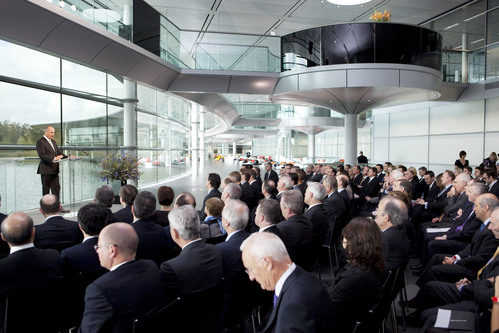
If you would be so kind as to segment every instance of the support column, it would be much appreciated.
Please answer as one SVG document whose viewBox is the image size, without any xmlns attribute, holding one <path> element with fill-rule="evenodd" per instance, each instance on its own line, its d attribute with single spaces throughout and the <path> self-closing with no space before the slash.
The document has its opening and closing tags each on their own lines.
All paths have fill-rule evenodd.
<svg viewBox="0 0 499 333">
<path fill-rule="evenodd" d="M 353 165 L 357 164 L 357 122 L 358 116 L 355 114 L 345 114 L 345 154 L 344 163 L 347 164 Z"/>
<path fill-rule="evenodd" d="M 204 167 L 206 157 L 205 146 L 205 140 L 204 136 L 205 128 L 205 112 L 204 108 L 201 108 L 201 110 L 199 114 L 199 124 L 200 128 L 199 135 L 199 148 L 200 164 L 200 168 L 203 169 Z"/>
<path fill-rule="evenodd" d="M 308 134 L 308 154 L 307 154 L 310 159 L 312 164 L 315 164 L 315 134 Z"/>
<path fill-rule="evenodd" d="M 290 160 L 291 158 L 291 130 L 285 129 L 281 129 L 280 131 L 279 129 L 278 140 L 278 147 L 276 156 L 277 160 Z"/>
<path fill-rule="evenodd" d="M 226 160 L 230 158 L 229 155 L 229 143 L 227 142 L 223 142 L 222 147 L 222 155 Z"/>
<path fill-rule="evenodd" d="M 124 79 L 125 90 L 126 94 L 123 104 L 124 115 L 123 126 L 123 151 L 137 155 L 137 127 L 136 106 L 137 102 L 136 95 L 136 83 L 130 80 Z M 132 180 L 128 180 L 128 183 L 137 187 L 137 181 Z"/>
<path fill-rule="evenodd" d="M 236 156 L 237 145 L 235 139 L 232 143 L 232 147 L 233 157 L 232 156 L 233 161 L 235 160 Z"/>
<path fill-rule="evenodd" d="M 199 108 L 197 104 L 193 104 L 191 111 L 191 142 L 192 140 L 191 149 L 191 167 L 193 176 L 198 176 L 198 170 L 199 166 L 198 161 L 198 151 L 199 147 L 198 143 L 199 135 Z"/>
<path fill-rule="evenodd" d="M 462 34 L 462 71 L 461 69 L 462 74 L 462 78 L 461 82 L 463 83 L 467 83 L 468 81 L 468 51 L 467 53 L 468 47 L 468 38 L 467 34 Z"/>
</svg>

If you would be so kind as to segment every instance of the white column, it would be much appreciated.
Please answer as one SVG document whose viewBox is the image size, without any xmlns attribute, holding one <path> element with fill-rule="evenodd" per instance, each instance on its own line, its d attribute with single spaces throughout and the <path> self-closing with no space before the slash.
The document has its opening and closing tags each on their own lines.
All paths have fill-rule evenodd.
<svg viewBox="0 0 499 333">
<path fill-rule="evenodd" d="M 232 159 L 234 160 L 236 158 L 236 154 L 237 146 L 235 139 L 232 143 L 232 149 L 233 155 Z"/>
<path fill-rule="evenodd" d="M 278 147 L 277 154 L 276 156 L 278 160 L 284 159 L 285 160 L 290 160 L 291 158 L 291 130 L 285 129 L 281 129 L 280 131 L 279 129 L 278 140 Z"/>
<path fill-rule="evenodd" d="M 468 51 L 467 53 L 468 45 L 468 39 L 467 34 L 462 34 L 462 71 L 461 69 L 462 74 L 462 78 L 461 82 L 463 83 L 467 83 L 468 81 Z"/>
<path fill-rule="evenodd" d="M 353 165 L 357 164 L 357 116 L 356 114 L 345 114 L 345 159 L 345 164 Z"/>
<path fill-rule="evenodd" d="M 200 128 L 199 137 L 199 148 L 200 164 L 200 168 L 203 170 L 206 157 L 205 146 L 204 132 L 205 130 L 205 112 L 204 108 L 202 108 L 199 114 L 199 124 Z"/>
<path fill-rule="evenodd" d="M 123 126 L 123 140 L 124 151 L 132 153 L 137 155 L 137 144 L 136 140 L 137 134 L 137 127 L 136 106 L 137 102 L 136 95 L 136 83 L 130 80 L 124 79 L 125 90 L 126 94 L 123 104 L 124 115 Z M 128 183 L 137 186 L 137 182 L 129 179 Z"/>
<path fill-rule="evenodd" d="M 199 109 L 197 105 L 193 104 L 191 111 L 191 139 L 192 143 L 191 148 L 191 156 L 192 160 L 191 165 L 192 173 L 193 177 L 198 175 L 198 151 L 199 147 L 198 143 L 199 137 Z"/>
<path fill-rule="evenodd" d="M 229 159 L 229 143 L 227 142 L 223 142 L 222 147 L 222 155 L 226 160 Z"/>
<path fill-rule="evenodd" d="M 311 163 L 315 164 L 315 134 L 308 134 L 308 156 L 311 160 Z"/>
</svg>

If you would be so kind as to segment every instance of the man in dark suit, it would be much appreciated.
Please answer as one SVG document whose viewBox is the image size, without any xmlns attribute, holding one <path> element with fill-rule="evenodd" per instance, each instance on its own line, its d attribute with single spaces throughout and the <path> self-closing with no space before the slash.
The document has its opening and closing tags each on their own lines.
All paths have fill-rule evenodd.
<svg viewBox="0 0 499 333">
<path fill-rule="evenodd" d="M 111 208 L 113 204 L 114 200 L 114 192 L 111 186 L 107 185 L 103 185 L 96 190 L 94 198 L 94 202 L 101 204 L 105 208 L 108 215 L 107 222 L 109 224 L 117 222 L 125 222 L 123 221 L 118 221 L 114 214 L 112 213 Z"/>
<path fill-rule="evenodd" d="M 40 201 L 40 211 L 46 219 L 42 224 L 35 226 L 36 234 L 34 242 L 36 247 L 42 249 L 54 249 L 60 251 L 71 246 L 78 244 L 82 241 L 83 236 L 76 222 L 64 219 L 60 214 L 61 210 L 60 202 L 58 197 L 52 194 L 45 194 Z"/>
<path fill-rule="evenodd" d="M 314 174 L 314 165 L 312 164 L 308 164 L 305 170 L 306 174 L 306 181 L 311 181 L 312 178 Z"/>
<path fill-rule="evenodd" d="M 274 199 L 264 199 L 260 201 L 260 202 L 256 210 L 255 215 L 255 223 L 259 228 L 259 232 L 270 232 L 276 234 L 281 237 L 276 225 L 278 223 L 283 219 L 281 212 L 280 205 L 278 201 Z"/>
<path fill-rule="evenodd" d="M 359 164 L 366 164 L 368 163 L 368 159 L 364 154 L 363 156 L 363 151 L 360 151 L 360 154 L 357 159 Z"/>
<path fill-rule="evenodd" d="M 491 230 L 487 229 L 493 207 L 499 206 L 499 200 L 492 194 L 487 193 L 479 196 L 475 202 L 475 214 L 483 223 L 473 237 L 471 242 L 466 248 L 454 255 L 450 256 L 443 254 L 437 254 L 433 256 L 417 283 L 418 285 L 423 286 L 429 281 L 435 280 L 440 281 L 455 282 L 455 279 L 464 278 L 473 279 L 476 275 L 479 269 L 485 265 L 492 255 L 499 244 L 499 240 L 495 238 Z"/>
<path fill-rule="evenodd" d="M 338 186 L 338 192 L 342 198 L 344 202 L 345 206 L 345 210 L 344 215 L 345 223 L 347 223 L 351 220 L 352 216 L 351 207 L 351 200 L 348 193 L 347 188 L 349 183 L 349 179 L 346 175 L 340 174 L 339 173 L 336 177 L 337 182 Z"/>
<path fill-rule="evenodd" d="M 78 276 L 79 274 L 88 275 L 96 278 L 106 272 L 100 264 L 98 256 L 94 248 L 98 241 L 98 237 L 101 231 L 107 225 L 107 214 L 104 208 L 100 204 L 90 203 L 80 208 L 78 212 L 78 225 L 84 236 L 82 243 L 73 246 L 66 249 L 61 252 L 64 270 L 69 275 Z"/>
<path fill-rule="evenodd" d="M 286 220 L 279 223 L 277 226 L 278 231 L 282 234 L 288 252 L 293 260 L 298 265 L 307 270 L 311 270 L 317 258 L 314 257 L 314 247 L 313 228 L 311 222 L 302 215 L 303 209 L 303 199 L 301 193 L 296 190 L 290 190 L 282 193 L 280 204 L 282 215 Z"/>
<path fill-rule="evenodd" d="M 124 208 L 114 213 L 111 213 L 117 221 L 131 224 L 133 221 L 133 215 L 131 211 L 131 208 L 136 197 L 138 193 L 138 191 L 136 187 L 132 185 L 126 184 L 121 187 L 119 195 L 121 204 Z"/>
<path fill-rule="evenodd" d="M 277 189 L 278 193 L 277 193 L 276 198 L 279 202 L 281 199 L 282 194 L 286 192 L 293 189 L 294 183 L 289 175 L 282 175 L 279 180 L 277 184 Z"/>
<path fill-rule="evenodd" d="M 151 220 L 156 208 L 156 199 L 152 193 L 147 191 L 142 191 L 137 196 L 132 207 L 132 212 L 134 216 L 134 220 L 132 226 L 137 234 L 139 241 L 137 251 L 137 259 L 151 259 L 159 265 L 164 261 L 173 257 L 175 253 L 175 249 L 172 245 L 163 227 Z"/>
<path fill-rule="evenodd" d="M 328 294 L 325 288 L 319 280 L 311 274 L 306 272 L 292 262 L 283 243 L 277 235 L 265 233 L 255 233 L 245 240 L 241 246 L 243 263 L 251 280 L 256 280 L 263 290 L 274 291 L 274 305 L 268 321 L 262 332 L 315 332 L 320 333 L 334 331 L 333 325 L 334 321 L 331 302 Z"/>
<path fill-rule="evenodd" d="M 329 229 L 329 218 L 322 202 L 326 196 L 326 190 L 323 184 L 311 182 L 306 191 L 304 201 L 309 207 L 303 216 L 310 221 L 313 227 L 313 233 L 314 241 L 317 247 L 317 251 L 322 246 Z"/>
<path fill-rule="evenodd" d="M 322 181 L 323 175 L 321 172 L 323 165 L 321 164 L 316 164 L 314 167 L 314 172 L 312 178 L 308 181 L 316 182 L 320 182 Z"/>
<path fill-rule="evenodd" d="M 276 194 L 275 196 L 276 190 L 276 184 L 273 180 L 267 179 L 269 180 L 265 180 L 262 185 L 262 193 L 265 199 L 277 199 Z"/>
<path fill-rule="evenodd" d="M 434 187 L 434 184 L 431 183 L 429 187 L 428 200 L 420 199 L 415 200 L 416 205 L 414 208 L 413 217 L 414 217 L 413 221 L 417 223 L 425 222 L 430 221 L 434 218 L 440 216 L 443 212 L 446 204 L 447 194 L 450 190 L 455 177 L 454 173 L 448 170 L 443 173 L 442 178 L 442 183 L 444 187 L 442 190 L 441 189 L 433 199 L 431 196 L 434 193 L 430 193 Z"/>
<path fill-rule="evenodd" d="M 251 177 L 251 171 L 248 169 L 241 169 L 240 174 L 241 172 L 241 184 L 240 184 L 242 191 L 240 200 L 244 202 L 248 207 L 250 210 L 257 206 L 258 200 L 257 194 L 254 189 L 250 186 L 249 182 Z"/>
<path fill-rule="evenodd" d="M 307 183 L 306 174 L 304 170 L 302 169 L 300 169 L 296 171 L 296 173 L 298 177 L 298 184 L 296 185 L 296 189 L 298 189 L 302 194 L 304 196 L 307 189 Z"/>
<path fill-rule="evenodd" d="M 222 193 L 218 190 L 221 184 L 221 180 L 220 176 L 216 173 L 210 173 L 207 178 L 205 182 L 205 187 L 208 191 L 208 194 L 204 197 L 202 208 L 200 212 L 200 219 L 203 220 L 207 217 L 204 211 L 205 209 L 205 205 L 207 200 L 213 197 L 220 198 L 221 198 Z"/>
<path fill-rule="evenodd" d="M 408 219 L 408 215 L 407 206 L 401 200 L 391 197 L 385 196 L 380 202 L 376 211 L 375 221 L 382 232 L 383 250 L 383 255 L 386 265 L 386 269 L 391 271 L 400 267 L 405 267 L 409 260 L 409 243 L 406 230 L 404 226 Z"/>
<path fill-rule="evenodd" d="M 55 129 L 51 126 L 47 126 L 44 130 L 44 136 L 36 142 L 36 147 L 40 162 L 38 168 L 37 173 L 41 175 L 42 187 L 42 191 L 43 195 L 48 194 L 50 190 L 55 195 L 59 197 L 60 192 L 59 171 L 59 161 L 69 156 L 64 155 L 53 139 L 55 135 Z"/>
<path fill-rule="evenodd" d="M 3 222 L 1 226 L 2 239 L 8 243 L 10 248 L 10 255 L 0 261 L 0 323 L 4 328 L 5 298 L 21 293 L 26 297 L 21 300 L 24 305 L 22 310 L 35 311 L 46 313 L 43 308 L 35 308 L 45 306 L 52 310 L 52 299 L 37 300 L 39 290 L 46 290 L 48 294 L 52 293 L 51 297 L 55 299 L 53 292 L 61 283 L 62 277 L 60 253 L 53 250 L 42 250 L 34 247 L 35 230 L 33 226 L 33 220 L 24 213 L 17 212 L 9 215 Z M 38 331 L 40 322 L 30 323 L 31 317 L 27 322 L 24 311 L 20 319 L 12 324 L 29 326 L 33 324 L 30 331 Z"/>
<path fill-rule="evenodd" d="M 338 231 L 342 231 L 341 230 L 347 222 L 344 217 L 345 209 L 345 205 L 344 201 L 341 196 L 338 192 L 338 184 L 336 178 L 332 176 L 329 176 L 324 179 L 323 184 L 325 188 L 327 194 L 322 203 L 327 215 L 329 219 L 329 225 L 334 228 L 332 229 L 339 228 Z M 336 230 L 330 230 L 330 232 L 336 232 Z"/>
<path fill-rule="evenodd" d="M 277 173 L 277 172 L 272 169 L 272 163 L 265 163 L 265 171 L 264 178 L 263 180 L 265 181 L 269 179 L 273 181 L 277 184 L 279 177 Z"/>
<path fill-rule="evenodd" d="M 483 175 L 483 179 L 486 183 L 489 188 L 489 192 L 497 196 L 495 197 L 499 197 L 499 183 L 497 180 L 497 171 L 494 169 L 488 169 L 488 168 L 484 170 Z"/>
<path fill-rule="evenodd" d="M 352 175 L 351 186 L 354 193 L 358 193 L 359 191 L 359 187 L 361 184 L 363 180 L 363 176 L 358 165 L 356 165 L 352 167 Z"/>
<path fill-rule="evenodd" d="M 250 178 L 248 182 L 253 191 L 257 198 L 257 202 L 262 199 L 264 198 L 262 191 L 262 183 L 260 183 L 257 179 L 257 173 L 254 168 L 250 169 L 249 168 L 250 174 Z M 253 208 L 256 208 L 256 204 L 255 207 Z"/>
<path fill-rule="evenodd" d="M 7 243 L 1 239 L 0 240 L 0 259 L 5 257 L 9 255 L 10 249 Z M 7 216 L 6 214 L 0 213 L 0 227 L 3 221 Z M 0 197 L 0 208 L 1 206 L 1 195 Z"/>
<path fill-rule="evenodd" d="M 173 241 L 183 249 L 177 257 L 162 263 L 161 268 L 163 279 L 166 285 L 167 293 L 174 296 L 188 294 L 205 290 L 215 286 L 221 282 L 223 278 L 223 263 L 220 251 L 214 246 L 206 243 L 200 238 L 199 227 L 199 218 L 192 206 L 182 206 L 176 208 L 170 212 L 169 216 L 170 224 L 170 231 Z"/>
<path fill-rule="evenodd" d="M 144 317 L 165 305 L 165 296 L 160 271 L 153 261 L 145 260 L 136 260 L 136 251 L 139 240 L 136 233 L 131 225 L 118 222 L 107 226 L 102 230 L 96 247 L 101 265 L 109 271 L 87 287 L 85 297 L 85 310 L 79 332 L 99 332 L 107 330 L 115 332 L 127 331 L 131 328 L 134 319 Z"/>
</svg>

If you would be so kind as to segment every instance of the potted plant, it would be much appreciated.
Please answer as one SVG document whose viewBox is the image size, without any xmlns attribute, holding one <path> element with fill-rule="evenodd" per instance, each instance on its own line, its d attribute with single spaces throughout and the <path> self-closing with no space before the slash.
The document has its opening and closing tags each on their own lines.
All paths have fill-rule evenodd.
<svg viewBox="0 0 499 333">
<path fill-rule="evenodd" d="M 386 23 L 391 21 L 392 16 L 391 11 L 386 9 L 383 11 L 377 11 L 375 8 L 374 10 L 374 14 L 370 16 L 370 20 L 374 22 L 381 23 Z"/>
<path fill-rule="evenodd" d="M 106 155 L 102 160 L 100 164 L 102 169 L 99 173 L 102 180 L 111 183 L 115 194 L 119 194 L 120 187 L 126 184 L 128 179 L 136 181 L 140 178 L 140 172 L 138 168 L 138 159 L 136 155 L 131 153 L 120 153 L 122 154 L 110 155 Z"/>
</svg>

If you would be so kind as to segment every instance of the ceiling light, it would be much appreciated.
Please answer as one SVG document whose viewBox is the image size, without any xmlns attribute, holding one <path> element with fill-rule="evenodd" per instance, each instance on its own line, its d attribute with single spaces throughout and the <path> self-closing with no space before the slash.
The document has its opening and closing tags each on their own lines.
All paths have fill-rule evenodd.
<svg viewBox="0 0 499 333">
<path fill-rule="evenodd" d="M 271 36 L 276 36 L 276 33 L 274 29 L 272 29 L 270 33 Z"/>
<path fill-rule="evenodd" d="M 450 29 L 459 25 L 459 23 L 456 23 L 454 24 L 444 28 L 444 30 L 446 30 Z"/>
<path fill-rule="evenodd" d="M 487 12 L 484 12 L 480 13 L 471 17 L 468 18 L 463 21 L 467 22 L 476 18 L 486 13 Z"/>
<path fill-rule="evenodd" d="M 59 6 L 62 8 L 66 7 L 65 6 L 65 2 L 61 0 L 60 2 L 59 0 Z"/>
<path fill-rule="evenodd" d="M 372 1 L 370 0 L 326 0 L 329 2 L 338 5 L 358 5 Z"/>
<path fill-rule="evenodd" d="M 484 38 L 483 38 L 476 40 L 470 43 L 473 44 L 480 42 L 484 40 Z"/>
<path fill-rule="evenodd" d="M 71 4 L 71 9 L 74 11 L 76 11 L 77 8 L 75 4 L 73 4 L 72 6 Z"/>
<path fill-rule="evenodd" d="M 46 0 L 47 2 L 52 3 L 52 0 Z"/>
</svg>

